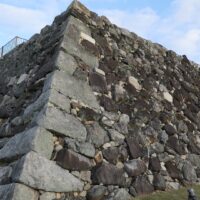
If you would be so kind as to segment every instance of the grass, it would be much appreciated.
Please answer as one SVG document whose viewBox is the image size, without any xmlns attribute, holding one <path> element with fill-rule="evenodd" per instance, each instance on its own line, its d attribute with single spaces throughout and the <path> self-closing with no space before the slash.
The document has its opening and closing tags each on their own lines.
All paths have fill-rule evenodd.
<svg viewBox="0 0 200 200">
<path fill-rule="evenodd" d="M 194 189 L 196 194 L 199 199 L 200 199 L 200 185 L 196 185 L 194 186 L 195 185 L 187 187 L 186 188 L 182 188 L 179 190 L 173 191 L 161 192 L 157 192 L 153 194 L 147 196 L 137 197 L 139 198 L 134 198 L 134 200 L 187 200 L 188 198 L 187 194 L 187 190 L 188 188 L 192 188 Z"/>
</svg>

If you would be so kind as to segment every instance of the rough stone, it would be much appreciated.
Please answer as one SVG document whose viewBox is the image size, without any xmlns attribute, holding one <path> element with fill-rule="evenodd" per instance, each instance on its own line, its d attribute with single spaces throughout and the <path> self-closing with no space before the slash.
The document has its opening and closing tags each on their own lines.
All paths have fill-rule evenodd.
<svg viewBox="0 0 200 200">
<path fill-rule="evenodd" d="M 56 106 L 65 111 L 69 113 L 70 111 L 70 102 L 68 98 L 67 98 L 62 94 L 53 89 L 49 89 L 41 94 L 39 98 L 32 104 L 30 105 L 25 109 L 23 117 L 26 122 L 30 117 L 34 115 L 35 112 L 39 112 L 46 104 L 47 102 L 51 103 Z"/>
<path fill-rule="evenodd" d="M 0 199 L 3 200 L 27 200 L 27 196 L 29 200 L 38 200 L 39 196 L 38 192 L 24 185 L 17 183 L 13 183 L 11 184 L 5 185 L 1 185 L 0 188 Z"/>
<path fill-rule="evenodd" d="M 121 199 L 126 200 L 131 200 L 132 199 L 131 195 L 127 192 L 128 191 L 123 188 L 120 189 L 118 189 L 117 192 L 115 192 L 114 196 L 111 198 L 114 200 L 123 200 Z"/>
<path fill-rule="evenodd" d="M 103 200 L 104 198 L 105 193 L 106 195 L 106 187 L 104 186 L 100 186 L 101 185 L 97 186 L 93 186 L 88 192 L 87 196 L 88 200 Z"/>
<path fill-rule="evenodd" d="M 40 200 L 52 200 L 56 199 L 56 194 L 54 193 L 49 192 L 45 192 L 41 195 L 40 196 Z"/>
<path fill-rule="evenodd" d="M 147 169 L 145 163 L 143 161 L 134 159 L 135 160 L 131 160 L 125 163 L 124 167 L 126 172 L 128 173 L 128 175 L 132 177 L 132 176 L 135 177 L 140 175 L 144 173 L 146 170 Z"/>
<path fill-rule="evenodd" d="M 9 183 L 11 180 L 10 179 L 12 171 L 12 168 L 9 166 L 5 166 L 7 167 L 1 167 L 0 170 L 0 185 L 2 185 L 9 184 Z"/>
<path fill-rule="evenodd" d="M 166 188 L 166 182 L 164 178 L 161 174 L 155 174 L 154 177 L 153 182 L 153 186 L 154 186 L 156 190 L 165 190 Z"/>
<path fill-rule="evenodd" d="M 45 91 L 52 88 L 58 92 L 71 99 L 77 100 L 81 102 L 82 102 L 89 107 L 99 110 L 99 106 L 97 102 L 96 98 L 93 93 L 90 87 L 84 81 L 77 79 L 74 77 L 70 76 L 66 73 L 59 71 L 55 71 L 49 75 L 46 81 L 44 86 L 43 91 Z"/>
<path fill-rule="evenodd" d="M 40 126 L 45 128 L 50 131 L 59 135 L 62 135 L 70 137 L 81 141 L 85 141 L 87 133 L 85 128 L 81 122 L 73 116 L 66 113 L 58 109 L 53 106 L 46 106 L 33 121 L 33 123 L 36 123 Z M 55 117 L 56 115 L 56 119 Z"/>
<path fill-rule="evenodd" d="M 142 195 L 152 193 L 154 190 L 153 186 L 151 185 L 145 176 L 138 176 L 135 181 L 134 180 L 133 186 L 135 189 L 137 193 L 137 195 Z"/>
<path fill-rule="evenodd" d="M 51 133 L 47 131 L 43 128 L 37 126 L 30 129 L 16 135 L 9 140 L 0 151 L 0 160 L 4 160 L 9 161 L 17 158 L 31 151 L 34 151 L 47 158 L 50 159 L 53 151 L 53 137 Z"/>
<path fill-rule="evenodd" d="M 130 152 L 133 159 L 135 159 L 139 157 L 143 156 L 143 152 L 142 148 L 139 144 L 135 139 L 136 138 L 130 137 L 125 140 L 127 141 Z"/>
<path fill-rule="evenodd" d="M 76 178 L 66 170 L 65 170 L 58 166 L 52 161 L 50 161 L 34 152 L 30 152 L 19 160 L 13 171 L 12 176 L 11 176 L 13 181 L 19 182 L 29 186 L 33 188 L 50 192 L 63 192 L 82 191 L 83 188 L 83 184 L 80 180 Z"/>
<path fill-rule="evenodd" d="M 57 153 L 57 156 L 55 160 L 56 160 L 57 164 L 66 169 L 76 171 L 80 171 L 87 170 L 91 169 L 94 165 L 94 163 L 89 159 L 77 153 L 72 151 L 72 150 L 63 149 Z"/>
<path fill-rule="evenodd" d="M 120 169 L 115 166 L 111 164 L 109 164 L 103 163 L 95 169 L 92 178 L 93 182 L 99 184 L 103 183 L 105 185 L 119 185 L 121 186 L 125 184 L 125 177 L 123 175 L 124 172 L 123 169 Z"/>
<path fill-rule="evenodd" d="M 106 132 L 105 131 L 97 122 L 92 123 L 91 125 L 87 125 L 86 127 L 88 135 L 87 133 L 87 141 L 95 145 L 95 147 L 99 148 L 100 147 L 108 141 L 109 139 Z"/>
<path fill-rule="evenodd" d="M 156 157 L 152 158 L 151 158 L 149 162 L 149 169 L 155 172 L 159 172 L 161 169 L 161 167 L 159 159 Z"/>
<path fill-rule="evenodd" d="M 142 88 L 138 81 L 135 77 L 131 76 L 128 78 L 128 83 L 132 86 L 138 91 L 140 91 Z"/>
<path fill-rule="evenodd" d="M 182 169 L 184 178 L 188 181 L 191 182 L 196 182 L 197 178 L 197 176 L 194 168 L 191 163 L 188 162 L 184 164 Z"/>
</svg>

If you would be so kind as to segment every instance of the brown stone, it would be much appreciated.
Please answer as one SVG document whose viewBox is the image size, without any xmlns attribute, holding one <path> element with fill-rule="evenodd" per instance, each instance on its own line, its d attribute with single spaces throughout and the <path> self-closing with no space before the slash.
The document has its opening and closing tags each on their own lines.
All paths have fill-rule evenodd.
<svg viewBox="0 0 200 200">
<path fill-rule="evenodd" d="M 130 152 L 132 158 L 135 159 L 144 155 L 143 154 L 142 148 L 136 140 L 135 138 L 131 137 L 130 137 L 126 139 Z"/>
<path fill-rule="evenodd" d="M 103 183 L 105 185 L 118 185 L 123 186 L 125 183 L 125 177 L 123 176 L 124 170 L 122 169 L 117 168 L 115 165 L 103 163 L 102 164 L 95 169 L 94 168 L 92 179 L 94 184 L 99 184 Z"/>
<path fill-rule="evenodd" d="M 56 160 L 57 164 L 66 169 L 71 170 L 78 171 L 89 170 L 94 166 L 94 162 L 91 160 L 71 150 L 65 149 L 63 149 L 58 152 L 58 153 L 55 160 Z"/>
</svg>

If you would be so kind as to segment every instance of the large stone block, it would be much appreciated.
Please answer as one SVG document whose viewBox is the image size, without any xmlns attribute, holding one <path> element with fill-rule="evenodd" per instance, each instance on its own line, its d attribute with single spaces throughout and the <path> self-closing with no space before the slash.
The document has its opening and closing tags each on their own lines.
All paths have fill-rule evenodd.
<svg viewBox="0 0 200 200">
<path fill-rule="evenodd" d="M 12 175 L 12 179 L 13 181 L 22 183 L 36 189 L 38 189 L 51 192 L 63 192 L 82 191 L 83 187 L 84 184 L 78 179 L 71 174 L 66 170 L 63 169 L 57 165 L 52 161 L 50 161 L 47 159 L 34 152 L 30 152 L 19 160 L 14 169 Z"/>
<path fill-rule="evenodd" d="M 52 132 L 56 134 L 61 135 L 67 136 L 78 140 L 80 141 L 84 141 L 86 140 L 86 136 L 87 134 L 86 129 L 80 121 L 73 116 L 64 112 L 53 106 L 46 105 L 46 106 L 33 121 L 33 123 L 35 123 L 42 127 L 43 127 Z"/>
<path fill-rule="evenodd" d="M 43 91 L 45 91 L 52 88 L 56 90 L 58 92 L 71 99 L 74 99 L 79 101 L 89 106 L 89 107 L 99 109 L 99 106 L 97 102 L 96 98 L 91 89 L 87 83 L 81 80 L 76 79 L 75 77 L 71 76 L 66 73 L 59 71 L 54 71 L 56 72 L 51 73 L 46 81 L 44 86 Z"/>
<path fill-rule="evenodd" d="M 38 200 L 39 196 L 38 192 L 24 185 L 17 183 L 12 183 L 14 184 L 2 185 L 0 187 L 0 199 L 3 200 L 27 200 L 27 197 L 30 200 Z"/>
<path fill-rule="evenodd" d="M 11 138 L 0 151 L 0 160 L 10 161 L 11 160 L 16 159 L 21 156 L 31 151 L 34 151 L 47 158 L 50 159 L 53 151 L 53 138 L 52 134 L 43 128 L 37 126 L 30 129 L 16 135 Z"/>
<path fill-rule="evenodd" d="M 69 99 L 64 96 L 64 95 L 53 89 L 50 89 L 42 93 L 39 97 L 35 102 L 31 104 L 25 109 L 23 117 L 25 121 L 29 120 L 33 115 L 41 110 L 47 102 L 51 103 L 56 106 L 65 111 L 68 112 L 70 111 L 70 103 Z"/>
<path fill-rule="evenodd" d="M 99 66 L 99 64 L 98 57 L 87 49 L 85 49 L 85 47 L 80 44 L 81 39 L 82 40 L 81 36 L 84 34 L 89 36 L 86 38 L 91 38 L 90 40 L 86 40 L 89 42 L 93 45 L 94 42 L 90 42 L 92 41 L 93 41 L 90 35 L 91 35 L 91 33 L 88 27 L 85 26 L 81 21 L 77 19 L 72 16 L 71 15 L 68 19 L 67 26 L 65 31 L 63 40 L 61 44 L 61 48 L 66 49 L 64 50 L 71 54 L 78 57 L 82 60 L 89 66 L 92 68 L 95 68 Z"/>
<path fill-rule="evenodd" d="M 94 162 L 86 157 L 71 150 L 65 149 L 63 149 L 59 151 L 56 158 L 57 164 L 58 164 L 62 167 L 69 170 L 78 171 L 82 171 L 89 170 L 94 166 Z"/>
</svg>

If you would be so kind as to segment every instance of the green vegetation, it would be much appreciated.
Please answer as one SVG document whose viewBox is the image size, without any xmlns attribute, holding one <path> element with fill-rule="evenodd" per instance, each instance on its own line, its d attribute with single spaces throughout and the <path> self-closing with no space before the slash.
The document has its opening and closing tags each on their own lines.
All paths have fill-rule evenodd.
<svg viewBox="0 0 200 200">
<path fill-rule="evenodd" d="M 187 200 L 187 190 L 188 188 L 192 188 L 194 189 L 196 194 L 199 199 L 200 199 L 200 185 L 196 185 L 194 186 L 189 186 L 186 188 L 181 188 L 180 190 L 163 192 L 157 192 L 151 195 L 139 197 L 138 198 L 134 198 L 134 200 Z"/>
</svg>

